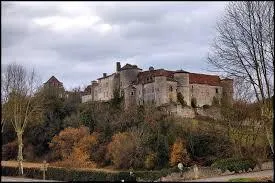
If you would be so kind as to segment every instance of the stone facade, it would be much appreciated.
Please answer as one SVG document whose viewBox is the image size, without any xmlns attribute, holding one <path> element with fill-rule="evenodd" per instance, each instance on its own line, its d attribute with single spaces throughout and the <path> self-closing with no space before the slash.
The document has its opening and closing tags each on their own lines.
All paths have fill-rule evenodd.
<svg viewBox="0 0 275 183">
<path fill-rule="evenodd" d="M 114 90 L 118 90 L 121 96 L 124 95 L 124 103 L 126 108 L 135 105 L 145 105 L 153 102 L 157 107 L 171 103 L 178 103 L 177 93 L 181 93 L 185 102 L 186 102 L 187 106 L 191 106 L 191 101 L 196 100 L 197 107 L 201 107 L 205 105 L 212 105 L 214 100 L 219 103 L 225 96 L 227 101 L 232 101 L 233 93 L 233 81 L 230 79 L 220 79 L 219 76 L 213 75 L 208 75 L 196 73 L 192 73 L 181 70 L 175 71 L 171 71 L 160 69 L 155 70 L 152 66 L 148 71 L 143 71 L 135 65 L 127 64 L 123 67 L 121 67 L 119 62 L 117 62 L 116 72 L 110 75 L 103 73 L 103 76 L 96 81 L 92 81 L 87 94 L 82 97 L 82 102 L 95 101 L 107 101 L 113 98 L 113 94 Z M 179 112 L 180 108 L 176 110 Z"/>
</svg>

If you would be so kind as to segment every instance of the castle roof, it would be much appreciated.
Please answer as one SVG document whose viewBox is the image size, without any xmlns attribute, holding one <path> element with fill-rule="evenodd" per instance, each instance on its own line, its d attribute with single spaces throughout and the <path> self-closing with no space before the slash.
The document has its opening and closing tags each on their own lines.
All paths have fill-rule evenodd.
<svg viewBox="0 0 275 183">
<path fill-rule="evenodd" d="M 98 78 L 97 80 L 99 80 L 107 78 L 116 74 L 117 73 L 112 73 L 114 74 L 106 75 L 108 76 Z"/>
<path fill-rule="evenodd" d="M 58 80 L 55 76 L 51 76 L 51 78 L 46 82 L 43 84 L 47 84 L 58 83 L 59 85 L 63 85 L 63 83 Z"/>
<path fill-rule="evenodd" d="M 137 69 L 141 70 L 143 69 L 138 68 L 137 65 L 132 65 L 127 63 L 127 64 L 120 69 L 121 70 L 133 69 Z"/>
<path fill-rule="evenodd" d="M 194 73 L 189 73 L 189 83 L 192 84 L 205 84 L 213 86 L 220 86 L 220 80 L 219 76 L 215 75 L 210 75 Z"/>
</svg>

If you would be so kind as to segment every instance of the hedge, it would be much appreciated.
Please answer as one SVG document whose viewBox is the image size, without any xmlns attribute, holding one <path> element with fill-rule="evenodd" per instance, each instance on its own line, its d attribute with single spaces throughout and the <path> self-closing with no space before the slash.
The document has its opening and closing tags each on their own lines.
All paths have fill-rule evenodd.
<svg viewBox="0 0 275 183">
<path fill-rule="evenodd" d="M 226 172 L 224 171 L 229 170 L 231 172 L 236 171 L 234 172 L 246 171 L 246 173 L 249 169 L 250 167 L 252 170 L 254 169 L 256 165 L 256 161 L 252 160 L 253 159 L 239 158 L 229 158 L 227 159 L 223 159 L 215 161 L 211 166 L 216 168 L 221 169 L 222 172 Z"/>
<path fill-rule="evenodd" d="M 179 172 L 178 168 L 176 167 L 170 169 L 166 169 L 151 171 L 134 171 L 134 176 L 130 176 L 130 172 L 128 171 L 111 172 L 99 171 L 84 170 L 74 169 L 70 169 L 55 167 L 49 167 L 46 173 L 46 180 L 73 181 L 121 181 L 122 179 L 125 181 L 136 181 L 136 179 L 139 179 L 147 181 L 153 181 L 170 174 L 174 172 Z M 38 168 L 29 168 L 25 167 L 24 170 L 24 176 L 26 177 L 38 179 L 42 179 L 42 171 Z M 2 176 L 18 176 L 18 167 L 2 167 Z"/>
<path fill-rule="evenodd" d="M 140 179 L 146 181 L 154 181 L 162 177 L 164 177 L 174 172 L 179 172 L 179 171 L 178 167 L 174 167 L 174 168 L 158 170 L 150 171 L 134 171 L 135 175 L 138 178 L 136 179 Z M 188 170 L 187 168 L 182 171 L 184 171 Z"/>
<path fill-rule="evenodd" d="M 46 179 L 49 180 L 70 181 L 121 181 L 122 179 L 126 181 L 136 181 L 135 177 L 130 175 L 128 171 L 114 172 L 95 171 L 85 170 L 70 169 L 53 167 L 49 167 L 47 171 L 46 172 Z M 39 168 L 24 168 L 24 176 L 27 177 L 31 178 L 42 179 L 42 173 Z M 18 176 L 18 168 L 16 167 L 2 167 L 2 176 Z"/>
</svg>

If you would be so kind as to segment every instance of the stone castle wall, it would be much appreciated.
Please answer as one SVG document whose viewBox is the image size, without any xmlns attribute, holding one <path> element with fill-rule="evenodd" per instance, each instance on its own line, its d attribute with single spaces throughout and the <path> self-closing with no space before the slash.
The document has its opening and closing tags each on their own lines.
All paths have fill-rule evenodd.
<svg viewBox="0 0 275 183">
<path fill-rule="evenodd" d="M 189 87 L 190 93 L 190 102 L 192 98 L 196 98 L 197 104 L 198 107 L 202 107 L 204 105 L 212 105 L 213 99 L 213 97 L 217 97 L 220 100 L 222 96 L 222 87 L 220 86 L 213 86 L 201 84 L 190 84 L 190 89 Z"/>
<path fill-rule="evenodd" d="M 117 69 L 117 72 L 111 75 L 102 77 L 97 82 L 93 82 L 91 86 L 91 91 L 90 95 L 84 96 L 82 98 L 82 102 L 86 102 L 90 100 L 95 101 L 107 101 L 113 98 L 113 93 L 115 89 L 119 89 L 120 95 L 124 95 L 124 103 L 126 108 L 134 105 L 155 104 L 157 107 L 171 103 L 178 103 L 177 93 L 181 93 L 188 106 L 191 106 L 191 102 L 192 98 L 195 98 L 197 103 L 197 107 L 201 107 L 204 105 L 213 105 L 213 98 L 215 97 L 220 101 L 222 97 L 226 96 L 230 100 L 232 99 L 233 91 L 232 80 L 229 79 L 221 80 L 216 76 L 214 76 L 215 82 L 214 84 L 209 82 L 203 82 L 213 79 L 213 76 L 202 75 L 202 76 L 198 74 L 194 76 L 183 70 L 174 72 L 164 70 L 164 69 L 145 71 L 140 74 L 141 70 L 135 66 L 135 68 L 128 64 L 127 68 Z M 172 112 L 184 117 L 194 117 L 194 112 L 188 108 L 184 107 L 184 108 L 178 106 L 171 109 Z M 193 76 L 192 81 L 189 79 Z M 205 84 L 198 84 L 203 83 Z"/>
</svg>

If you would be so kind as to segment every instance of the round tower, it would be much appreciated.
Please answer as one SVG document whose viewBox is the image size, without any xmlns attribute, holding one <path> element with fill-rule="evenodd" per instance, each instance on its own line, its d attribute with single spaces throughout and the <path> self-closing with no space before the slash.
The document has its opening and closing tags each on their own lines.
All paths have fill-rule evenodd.
<svg viewBox="0 0 275 183">
<path fill-rule="evenodd" d="M 184 100 L 187 104 L 189 107 L 191 104 L 189 88 L 189 73 L 185 71 L 181 70 L 174 72 L 174 78 L 177 82 L 177 92 L 180 93 L 181 93 L 184 98 Z"/>
<path fill-rule="evenodd" d="M 226 79 L 221 79 L 222 93 L 223 94 L 222 97 L 222 101 L 226 104 L 232 105 L 233 99 L 233 92 L 234 94 L 233 87 L 233 79 L 225 78 Z"/>
<path fill-rule="evenodd" d="M 137 80 L 137 76 L 140 71 L 141 73 L 141 69 L 136 66 L 137 65 L 126 64 L 125 66 L 121 68 L 119 72 L 120 72 L 120 89 L 124 89 L 134 82 L 135 81 Z"/>
</svg>

